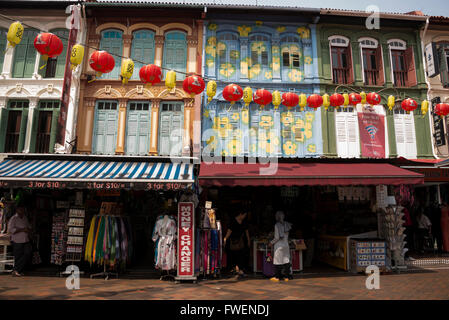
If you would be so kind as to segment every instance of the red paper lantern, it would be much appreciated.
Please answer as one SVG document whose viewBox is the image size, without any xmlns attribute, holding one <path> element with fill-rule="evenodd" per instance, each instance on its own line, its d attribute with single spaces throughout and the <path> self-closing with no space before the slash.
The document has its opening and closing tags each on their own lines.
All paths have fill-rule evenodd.
<svg viewBox="0 0 449 320">
<path fill-rule="evenodd" d="M 146 65 L 141 68 L 140 67 L 139 74 L 140 80 L 144 83 L 150 85 L 154 85 L 161 82 L 162 74 L 161 68 L 159 66 L 151 64 L 152 65 Z"/>
<path fill-rule="evenodd" d="M 408 112 L 414 111 L 418 106 L 417 102 L 414 100 L 409 98 L 404 100 L 403 100 L 401 104 L 402 109 Z"/>
<path fill-rule="evenodd" d="M 323 105 L 323 99 L 320 95 L 316 94 L 311 94 L 307 99 L 307 103 L 309 107 L 316 109 Z"/>
<path fill-rule="evenodd" d="M 291 92 L 287 92 L 282 95 L 282 104 L 283 104 L 289 109 L 294 107 L 298 105 L 299 101 L 299 95 L 295 93 Z"/>
<path fill-rule="evenodd" d="M 333 107 L 339 107 L 343 105 L 344 103 L 344 99 L 343 95 L 336 93 L 334 93 L 334 94 L 330 96 L 330 105 Z"/>
<path fill-rule="evenodd" d="M 114 58 L 108 52 L 104 51 L 94 51 L 90 58 L 89 63 L 91 68 L 96 71 L 98 76 L 101 76 L 101 74 L 110 72 L 114 69 L 115 63 Z"/>
<path fill-rule="evenodd" d="M 381 96 L 378 94 L 374 92 L 372 92 L 368 94 L 367 93 L 366 100 L 370 105 L 376 105 L 380 104 L 381 100 Z"/>
<path fill-rule="evenodd" d="M 199 76 L 194 75 L 186 78 L 183 82 L 183 90 L 187 93 L 191 95 L 191 97 L 193 97 L 198 94 L 199 94 L 204 91 L 205 87 L 205 83 L 203 79 Z"/>
<path fill-rule="evenodd" d="M 442 117 L 443 117 L 449 114 L 449 104 L 445 103 L 440 103 L 435 106 L 434 113 Z"/>
<path fill-rule="evenodd" d="M 355 106 L 360 103 L 361 103 L 362 99 L 361 95 L 357 93 L 352 93 L 350 94 L 349 95 L 349 104 Z"/>
<path fill-rule="evenodd" d="M 243 95 L 243 90 L 239 85 L 233 84 L 229 84 L 231 85 L 227 85 L 223 90 L 222 95 L 224 99 L 230 102 L 233 104 L 237 101 L 241 99 Z"/>
<path fill-rule="evenodd" d="M 39 33 L 34 40 L 34 46 L 39 53 L 43 56 L 44 60 L 48 59 L 48 57 L 52 58 L 58 56 L 62 53 L 63 49 L 63 44 L 59 37 L 51 33 Z"/>
<path fill-rule="evenodd" d="M 261 108 L 268 104 L 272 101 L 272 95 L 268 90 L 262 89 L 257 89 L 253 96 L 253 101 L 258 104 L 259 104 Z"/>
</svg>

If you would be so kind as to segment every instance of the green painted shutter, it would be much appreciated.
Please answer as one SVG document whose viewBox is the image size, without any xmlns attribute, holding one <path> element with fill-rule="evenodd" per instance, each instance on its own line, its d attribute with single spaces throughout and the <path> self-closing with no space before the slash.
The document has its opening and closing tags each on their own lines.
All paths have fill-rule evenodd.
<svg viewBox="0 0 449 320">
<path fill-rule="evenodd" d="M 444 87 L 448 87 L 449 85 L 449 67 L 447 61 L 445 50 L 444 46 L 441 46 L 438 51 L 439 55 L 440 69 L 440 75 L 441 81 Z"/>
<path fill-rule="evenodd" d="M 39 109 L 36 108 L 33 113 L 31 137 L 30 144 L 30 152 L 36 152 L 36 142 L 38 126 L 39 116 Z"/>
<path fill-rule="evenodd" d="M 13 69 L 12 74 L 13 78 L 24 78 L 25 61 L 27 49 L 27 39 L 23 38 L 21 42 L 17 45 L 15 47 L 13 63 Z"/>
<path fill-rule="evenodd" d="M 25 62 L 24 74 L 24 78 L 31 78 L 34 72 L 37 52 L 35 48 L 33 43 L 34 41 L 34 37 L 32 38 L 28 38 L 27 48 Z"/>
<path fill-rule="evenodd" d="M 8 122 L 8 120 L 9 110 L 5 108 L 1 108 L 1 112 L 0 117 L 1 115 L 0 124 L 0 151 L 1 153 L 4 152 L 5 147 L 6 133 Z"/>
<path fill-rule="evenodd" d="M 57 57 L 57 62 L 56 67 L 55 78 L 62 78 L 64 77 L 66 62 L 68 44 L 69 32 L 68 30 L 59 30 L 55 32 L 54 33 L 59 37 L 60 37 L 63 43 L 63 50 L 61 54 Z"/>
<path fill-rule="evenodd" d="M 18 149 L 16 150 L 20 153 L 23 152 L 26 134 L 27 127 L 28 111 L 30 111 L 26 108 L 25 107 L 22 111 L 22 114 L 20 132 L 18 145 Z"/>
<path fill-rule="evenodd" d="M 2 30 L 4 29 L 0 30 L 0 73 L 2 72 L 3 68 L 5 54 L 6 48 L 6 37 L 7 33 L 6 30 Z"/>
<path fill-rule="evenodd" d="M 54 149 L 56 140 L 56 136 L 58 124 L 58 120 L 60 112 L 59 108 L 52 111 L 51 131 L 50 136 L 49 148 L 48 152 L 50 153 L 54 153 Z"/>
</svg>

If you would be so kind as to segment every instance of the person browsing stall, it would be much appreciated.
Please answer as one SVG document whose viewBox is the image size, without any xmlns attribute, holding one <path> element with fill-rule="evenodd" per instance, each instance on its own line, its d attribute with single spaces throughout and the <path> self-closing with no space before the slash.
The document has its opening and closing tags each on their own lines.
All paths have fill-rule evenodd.
<svg viewBox="0 0 449 320">
<path fill-rule="evenodd" d="M 250 242 L 250 238 L 248 228 L 245 219 L 248 213 L 239 211 L 235 216 L 230 225 L 224 238 L 224 246 L 226 247 L 229 238 L 230 239 L 228 249 L 230 261 L 229 265 L 233 268 L 232 271 L 241 276 L 245 275 L 244 274 L 244 270 L 246 266 L 249 255 Z"/>
<path fill-rule="evenodd" d="M 16 213 L 10 220 L 8 224 L 8 231 L 11 236 L 11 241 L 13 246 L 14 262 L 14 269 L 12 274 L 15 276 L 23 276 L 23 271 L 30 258 L 31 258 L 32 248 L 29 235 L 31 231 L 31 226 L 25 214 L 25 207 L 17 207 Z"/>
</svg>

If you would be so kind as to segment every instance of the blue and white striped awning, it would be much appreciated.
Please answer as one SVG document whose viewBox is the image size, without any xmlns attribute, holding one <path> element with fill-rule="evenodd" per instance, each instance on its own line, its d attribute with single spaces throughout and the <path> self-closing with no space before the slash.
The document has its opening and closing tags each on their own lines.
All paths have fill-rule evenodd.
<svg viewBox="0 0 449 320">
<path fill-rule="evenodd" d="M 5 159 L 0 164 L 0 187 L 13 187 L 17 186 L 39 188 L 79 188 L 100 189 L 104 188 L 115 189 L 126 188 L 149 189 L 177 189 L 194 182 L 193 164 L 185 163 L 176 163 L 117 161 L 50 160 L 39 160 Z"/>
</svg>

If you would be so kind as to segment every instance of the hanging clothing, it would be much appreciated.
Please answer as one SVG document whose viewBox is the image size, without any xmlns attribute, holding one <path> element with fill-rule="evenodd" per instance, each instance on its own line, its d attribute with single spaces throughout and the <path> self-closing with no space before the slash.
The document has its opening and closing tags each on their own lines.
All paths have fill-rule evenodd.
<svg viewBox="0 0 449 320">
<path fill-rule="evenodd" d="M 166 215 L 164 216 L 160 216 L 156 222 L 153 232 L 152 239 L 156 244 L 155 255 L 155 265 L 157 269 L 168 270 L 172 270 L 176 268 L 176 249 L 177 229 L 177 225 L 176 220 L 172 217 Z"/>
<path fill-rule="evenodd" d="M 274 245 L 274 254 L 273 265 L 282 265 L 290 263 L 290 250 L 288 240 L 289 232 L 291 229 L 291 223 L 283 221 L 285 222 L 277 222 L 275 225 L 275 229 L 274 238 L 271 243 Z"/>
</svg>

